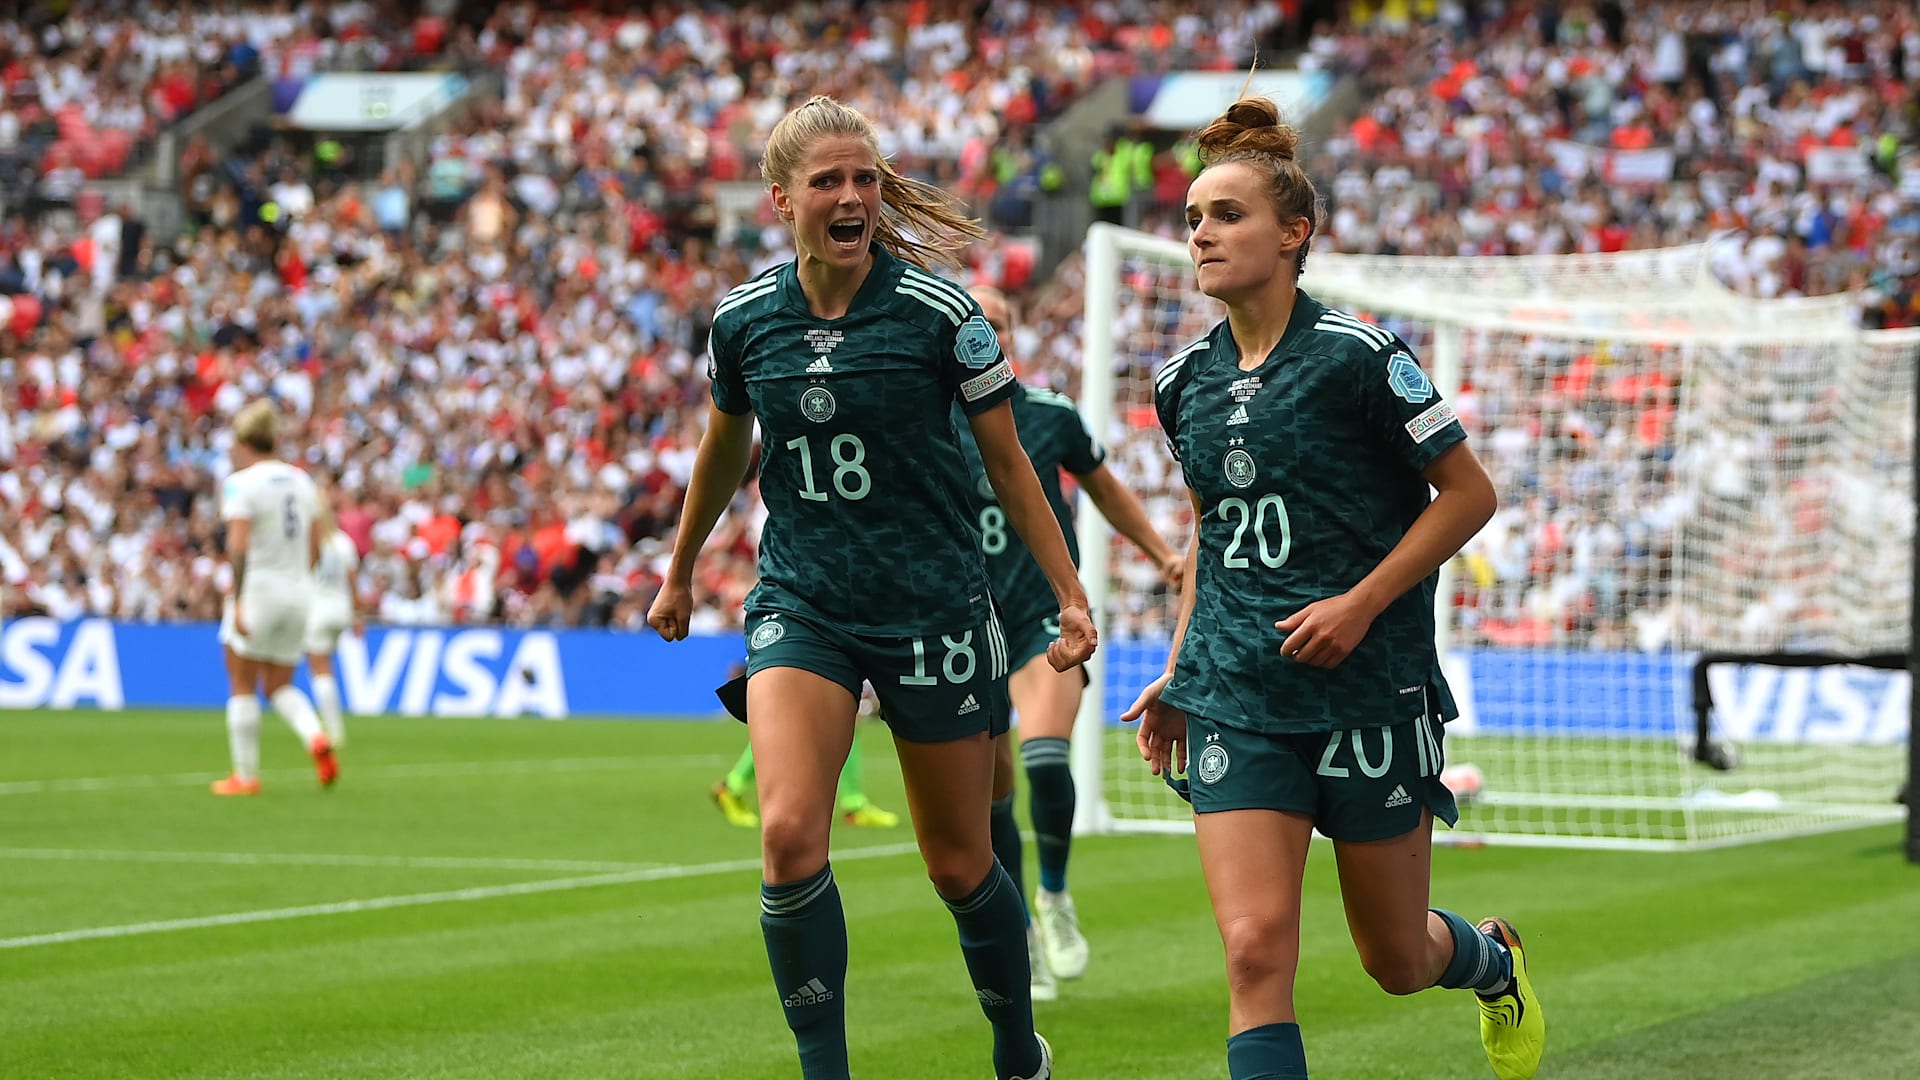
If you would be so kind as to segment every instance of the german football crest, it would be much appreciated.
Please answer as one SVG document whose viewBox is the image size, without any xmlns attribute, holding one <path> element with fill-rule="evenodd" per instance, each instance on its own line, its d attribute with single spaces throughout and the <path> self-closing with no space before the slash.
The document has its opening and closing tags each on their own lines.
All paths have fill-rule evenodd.
<svg viewBox="0 0 1920 1080">
<path fill-rule="evenodd" d="M 955 351 L 956 358 L 967 367 L 973 369 L 986 369 L 1000 355 L 1000 346 L 991 325 L 981 316 L 976 315 L 968 319 L 959 329 L 956 336 Z"/>
<path fill-rule="evenodd" d="M 836 403 L 832 394 L 823 386 L 814 385 L 809 387 L 801 394 L 800 405 L 803 416 L 813 422 L 824 422 L 833 416 L 836 410 Z"/>
<path fill-rule="evenodd" d="M 749 640 L 750 647 L 754 649 L 762 649 L 780 640 L 785 635 L 784 625 L 774 619 L 769 619 L 756 628 L 752 633 Z"/>
<path fill-rule="evenodd" d="M 1209 785 L 1217 783 L 1228 771 L 1230 760 L 1228 753 L 1224 747 L 1217 743 L 1209 743 L 1200 754 L 1194 772 L 1202 782 Z"/>
<path fill-rule="evenodd" d="M 1254 482 L 1256 475 L 1255 461 L 1245 449 L 1236 448 L 1229 451 L 1224 460 L 1224 474 L 1229 483 L 1238 488 L 1246 488 Z"/>
<path fill-rule="evenodd" d="M 990 477 L 982 473 L 977 480 L 976 487 L 979 496 L 990 501 L 997 501 L 998 497 Z"/>
<path fill-rule="evenodd" d="M 1410 354 L 1404 351 L 1397 351 L 1388 359 L 1387 374 L 1390 387 L 1398 397 L 1410 404 L 1422 404 L 1434 396 L 1434 388 L 1428 376 Z"/>
</svg>

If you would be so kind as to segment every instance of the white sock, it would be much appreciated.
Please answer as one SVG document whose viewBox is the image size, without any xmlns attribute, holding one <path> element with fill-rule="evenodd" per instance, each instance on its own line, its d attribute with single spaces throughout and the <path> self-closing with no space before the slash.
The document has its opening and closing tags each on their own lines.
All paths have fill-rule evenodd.
<svg viewBox="0 0 1920 1080">
<path fill-rule="evenodd" d="M 330 743 L 336 748 L 345 746 L 345 733 L 338 686 L 335 676 L 329 674 L 312 676 L 313 700 Z"/>
<path fill-rule="evenodd" d="M 234 776 L 243 780 L 258 780 L 260 705 L 256 695 L 250 694 L 230 696 L 226 704 L 226 716 Z"/>
<path fill-rule="evenodd" d="M 274 709 L 293 729 L 300 739 L 303 746 L 310 746 L 314 740 L 322 735 L 321 727 L 312 705 L 305 693 L 291 685 L 276 690 L 271 696 L 271 702 Z"/>
</svg>

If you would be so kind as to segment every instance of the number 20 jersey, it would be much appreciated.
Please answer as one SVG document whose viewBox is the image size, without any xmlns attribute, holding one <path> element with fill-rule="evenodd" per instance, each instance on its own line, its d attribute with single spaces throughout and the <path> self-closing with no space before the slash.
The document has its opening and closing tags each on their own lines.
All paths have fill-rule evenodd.
<svg viewBox="0 0 1920 1080">
<path fill-rule="evenodd" d="M 1287 633 L 1273 625 L 1312 603 L 1350 591 L 1383 560 L 1429 503 L 1429 486 L 1420 473 L 1447 449 L 1465 439 L 1465 430 L 1402 341 L 1385 330 L 1324 306 L 1301 292 L 1282 340 L 1258 366 L 1246 371 L 1226 321 L 1169 359 L 1156 375 L 1156 404 L 1161 423 L 1200 508 L 1196 601 L 1165 702 L 1233 728 L 1280 734 L 1382 726 L 1433 713 L 1447 719 L 1457 715 L 1434 649 L 1434 574 L 1387 606 L 1346 660 L 1332 670 L 1312 667 L 1280 654 Z"/>
<path fill-rule="evenodd" d="M 968 416 L 985 412 L 1011 397 L 1020 387 L 977 303 L 962 289 L 874 247 L 874 263 L 845 315 L 831 320 L 814 317 L 789 261 L 731 290 L 716 308 L 709 348 L 713 400 L 723 412 L 757 416 L 763 456 L 760 492 L 768 513 L 759 548 L 759 580 L 747 607 L 790 611 L 863 636 L 918 636 L 983 623 L 992 607 L 986 575 L 967 510 L 968 475 L 950 413 L 955 402 Z"/>
</svg>

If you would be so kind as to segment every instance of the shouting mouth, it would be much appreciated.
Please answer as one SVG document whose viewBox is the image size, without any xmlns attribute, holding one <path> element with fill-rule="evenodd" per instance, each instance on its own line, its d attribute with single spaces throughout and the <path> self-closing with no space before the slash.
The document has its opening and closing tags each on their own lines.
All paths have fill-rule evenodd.
<svg viewBox="0 0 1920 1080">
<path fill-rule="evenodd" d="M 848 217 L 834 220 L 828 227 L 827 236 L 835 244 L 844 248 L 851 249 L 859 247 L 864 239 L 866 230 L 865 223 L 861 218 Z"/>
</svg>

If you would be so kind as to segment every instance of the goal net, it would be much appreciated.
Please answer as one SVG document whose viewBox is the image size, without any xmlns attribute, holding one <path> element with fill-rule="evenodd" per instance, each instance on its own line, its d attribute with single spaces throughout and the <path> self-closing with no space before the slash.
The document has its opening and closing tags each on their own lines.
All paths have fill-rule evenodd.
<svg viewBox="0 0 1920 1080">
<path fill-rule="evenodd" d="M 1843 298 L 1764 303 L 1734 295 L 1713 278 L 1711 244 L 1653 252 L 1543 258 L 1415 259 L 1314 254 L 1301 285 L 1318 299 L 1389 328 L 1408 341 L 1456 406 L 1501 498 L 1497 516 L 1442 572 L 1439 626 L 1444 663 L 1464 713 L 1447 732 L 1447 762 L 1464 768 L 1461 825 L 1437 838 L 1563 846 L 1695 848 L 1896 819 L 1908 726 L 1905 675 L 1849 666 L 1784 668 L 1734 661 L 1712 671 L 1714 765 L 1703 764 L 1693 707 L 1693 660 L 1703 654 L 1829 653 L 1844 656 L 1906 651 L 1914 519 L 1911 410 L 1920 335 L 1858 331 Z M 1178 546 L 1191 539 L 1191 507 L 1152 408 L 1153 372 L 1222 316 L 1220 305 L 1195 292 L 1183 243 L 1098 224 L 1087 239 L 1082 410 L 1110 442 L 1109 468 L 1142 497 L 1155 524 Z M 1078 517 L 1084 571 L 1103 637 L 1073 748 L 1084 832 L 1190 830 L 1190 812 L 1142 763 L 1117 715 L 1163 670 L 1178 604 L 1141 555 L 1088 511 Z"/>
</svg>

